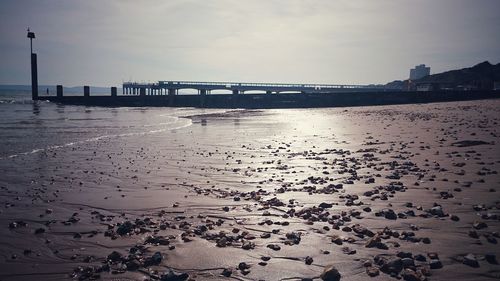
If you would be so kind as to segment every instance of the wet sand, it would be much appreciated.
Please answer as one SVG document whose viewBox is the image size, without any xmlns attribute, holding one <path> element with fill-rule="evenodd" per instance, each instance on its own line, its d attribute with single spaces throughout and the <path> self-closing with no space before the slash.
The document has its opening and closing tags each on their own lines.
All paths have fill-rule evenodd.
<svg viewBox="0 0 500 281">
<path fill-rule="evenodd" d="M 185 116 L 194 122 L 191 126 L 144 135 L 126 135 L 52 149 L 0 160 L 0 280 L 91 280 L 96 278 L 110 280 L 321 280 L 320 274 L 333 264 L 344 280 L 485 280 L 500 279 L 499 253 L 500 226 L 499 168 L 500 100 L 485 100 L 434 104 L 325 109 L 243 110 Z"/>
</svg>

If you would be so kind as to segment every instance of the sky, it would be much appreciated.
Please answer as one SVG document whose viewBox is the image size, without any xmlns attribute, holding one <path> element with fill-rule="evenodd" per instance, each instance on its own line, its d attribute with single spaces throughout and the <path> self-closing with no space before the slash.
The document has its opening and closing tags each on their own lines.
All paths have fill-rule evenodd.
<svg viewBox="0 0 500 281">
<path fill-rule="evenodd" d="M 97 86 L 120 86 L 123 81 L 154 82 L 161 80 L 307 83 L 354 84 L 376 84 L 408 78 L 410 68 L 423 63 L 431 67 L 431 73 L 472 66 L 486 60 L 495 63 L 500 63 L 500 0 L 494 0 L 143 0 L 1 0 L 0 8 L 0 84 L 30 84 L 29 40 L 26 36 L 27 26 L 36 33 L 33 50 L 38 54 L 39 84 L 62 84 L 66 86 L 88 85 Z"/>
</svg>

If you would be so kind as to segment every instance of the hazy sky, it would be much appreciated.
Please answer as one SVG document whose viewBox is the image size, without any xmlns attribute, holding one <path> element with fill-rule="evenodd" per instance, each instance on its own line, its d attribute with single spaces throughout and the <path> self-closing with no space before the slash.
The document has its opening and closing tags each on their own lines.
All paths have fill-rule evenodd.
<svg viewBox="0 0 500 281">
<path fill-rule="evenodd" d="M 36 34 L 34 49 L 38 54 L 39 84 L 88 85 L 103 86 L 120 85 L 122 81 L 193 80 L 263 82 L 297 82 L 353 84 L 384 83 L 396 79 L 407 79 L 410 68 L 417 64 L 424 63 L 431 66 L 431 73 L 470 66 L 485 60 L 495 63 L 500 62 L 500 0 L 247 0 L 164 0 L 160 1 L 112 0 L 73 1 L 61 0 L 1 0 L 0 8 L 0 84 L 30 84 L 29 41 L 25 36 L 28 25 Z"/>
</svg>

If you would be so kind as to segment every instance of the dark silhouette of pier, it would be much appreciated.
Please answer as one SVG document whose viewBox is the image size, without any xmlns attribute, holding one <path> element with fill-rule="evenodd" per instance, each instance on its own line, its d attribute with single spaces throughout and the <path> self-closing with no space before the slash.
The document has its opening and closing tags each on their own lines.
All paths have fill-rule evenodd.
<svg viewBox="0 0 500 281">
<path fill-rule="evenodd" d="M 238 82 L 209 82 L 187 81 L 160 81 L 156 83 L 145 83 L 129 82 L 123 83 L 122 92 L 123 95 L 177 95 L 178 91 L 186 89 L 197 90 L 199 95 L 204 95 L 211 94 L 211 91 L 217 90 L 222 91 L 227 91 L 232 94 L 243 94 L 250 91 L 254 92 L 256 91 L 268 94 L 278 94 L 286 92 L 305 93 L 320 93 L 354 91 L 380 91 L 381 87 L 373 85 L 351 85 L 329 84 L 301 84 L 279 83 L 260 83 Z"/>
<path fill-rule="evenodd" d="M 32 44 L 35 34 L 28 29 L 28 36 L 30 40 L 31 54 L 32 100 L 45 100 L 65 104 L 101 106 L 159 106 L 182 107 L 235 108 L 297 108 L 320 107 L 362 106 L 455 101 L 496 98 L 500 97 L 500 91 L 479 90 L 475 91 L 442 91 L 420 92 L 397 91 L 374 85 L 303 84 L 268 83 L 228 82 L 165 81 L 160 81 L 156 83 L 143 83 L 129 82 L 123 83 L 121 95 L 118 95 L 117 87 L 111 87 L 109 95 L 92 95 L 90 86 L 83 86 L 83 95 L 77 96 L 64 96 L 62 85 L 57 85 L 55 96 L 48 95 L 44 96 L 38 96 L 37 61 L 37 56 L 33 51 Z M 187 89 L 196 90 L 198 95 L 180 94 L 178 91 Z M 211 91 L 227 91 L 228 94 L 212 94 Z"/>
</svg>

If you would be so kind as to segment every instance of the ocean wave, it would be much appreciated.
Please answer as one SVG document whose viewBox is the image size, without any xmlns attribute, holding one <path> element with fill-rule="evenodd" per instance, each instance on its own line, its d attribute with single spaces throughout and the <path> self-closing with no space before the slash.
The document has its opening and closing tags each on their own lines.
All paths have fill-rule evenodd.
<svg viewBox="0 0 500 281">
<path fill-rule="evenodd" d="M 0 104 L 31 104 L 34 102 L 30 99 L 17 99 L 13 98 L 11 99 L 0 99 Z"/>
<path fill-rule="evenodd" d="M 186 118 L 182 118 L 172 117 L 176 120 L 172 122 L 167 122 L 155 124 L 154 126 L 163 125 L 173 124 L 179 121 L 184 121 L 184 124 L 179 124 L 178 126 L 140 132 L 128 133 L 118 134 L 104 135 L 73 142 L 70 142 L 65 144 L 48 146 L 44 148 L 37 148 L 30 151 L 20 153 L 11 155 L 4 157 L 0 157 L 0 160 L 9 159 L 41 152 L 64 148 L 87 143 L 92 142 L 96 142 L 107 139 L 120 138 L 120 137 L 139 136 L 160 133 L 168 131 L 176 130 L 191 126 L 193 124 L 191 120 Z M 148 124 L 143 127 L 149 126 Z"/>
</svg>

